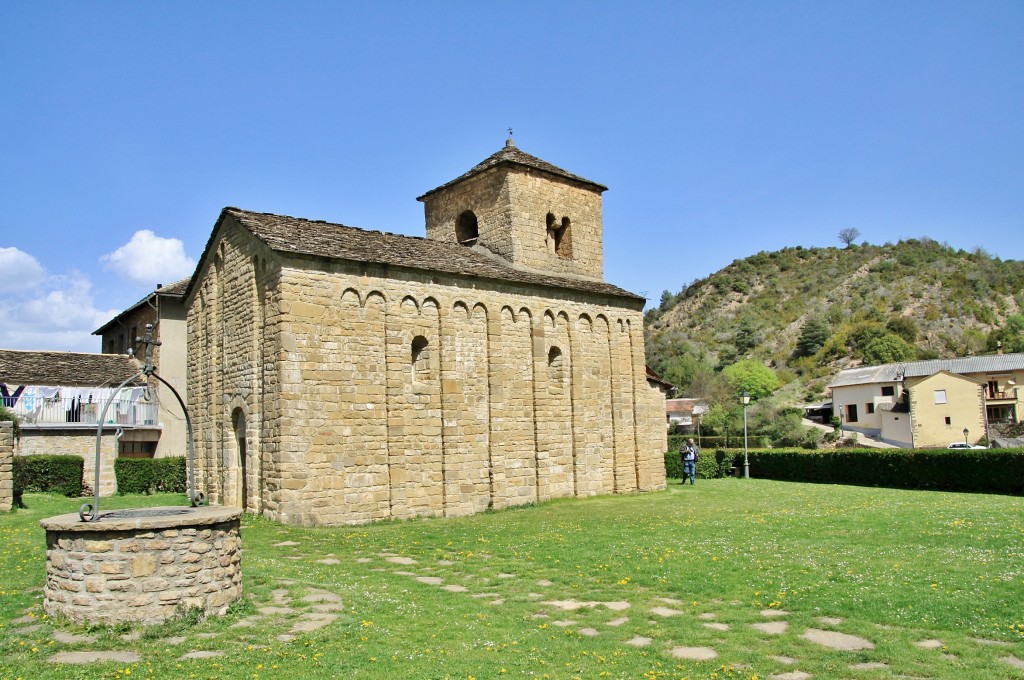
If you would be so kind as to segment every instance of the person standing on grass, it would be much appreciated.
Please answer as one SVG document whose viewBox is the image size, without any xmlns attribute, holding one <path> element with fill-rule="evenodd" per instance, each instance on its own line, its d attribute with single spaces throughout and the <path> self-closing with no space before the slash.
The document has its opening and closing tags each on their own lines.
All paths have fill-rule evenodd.
<svg viewBox="0 0 1024 680">
<path fill-rule="evenodd" d="M 687 477 L 689 478 L 691 485 L 695 484 L 696 463 L 699 457 L 699 448 L 695 445 L 694 441 L 691 437 L 680 450 L 683 466 L 683 479 L 681 483 L 685 485 Z"/>
</svg>

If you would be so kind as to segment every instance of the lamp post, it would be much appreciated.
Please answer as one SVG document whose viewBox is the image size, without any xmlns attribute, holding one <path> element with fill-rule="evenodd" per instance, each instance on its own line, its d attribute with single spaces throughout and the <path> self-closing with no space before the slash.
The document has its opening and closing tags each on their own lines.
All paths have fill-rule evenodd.
<svg viewBox="0 0 1024 680">
<path fill-rule="evenodd" d="M 963 430 L 963 433 L 965 441 L 965 446 L 969 446 L 968 438 L 969 434 L 969 430 L 966 426 Z"/>
<path fill-rule="evenodd" d="M 744 437 L 744 457 L 743 478 L 748 479 L 749 477 L 748 441 L 747 434 L 747 409 L 750 399 L 749 393 L 745 390 L 741 395 L 741 399 L 743 407 Z"/>
</svg>

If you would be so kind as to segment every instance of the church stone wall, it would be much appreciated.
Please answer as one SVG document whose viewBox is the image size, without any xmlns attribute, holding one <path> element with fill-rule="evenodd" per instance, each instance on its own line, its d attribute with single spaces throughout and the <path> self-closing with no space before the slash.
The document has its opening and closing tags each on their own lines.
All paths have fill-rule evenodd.
<svg viewBox="0 0 1024 680">
<path fill-rule="evenodd" d="M 206 492 L 211 502 L 240 507 L 257 512 L 280 499 L 280 491 L 270 479 L 280 479 L 280 475 L 267 475 L 266 466 L 282 467 L 302 457 L 277 454 L 279 422 L 264 412 L 265 403 L 264 378 L 275 362 L 275 348 L 266 342 L 267 328 L 273 326 L 276 307 L 265 295 L 266 282 L 274 277 L 274 257 L 250 238 L 236 225 L 229 222 L 188 314 L 188 371 L 190 386 L 190 409 L 196 448 L 197 486 Z M 262 488 L 265 493 L 245 493 Z"/>
<path fill-rule="evenodd" d="M 229 223 L 217 248 L 220 259 L 203 278 L 189 315 L 190 366 L 199 466 L 196 479 L 214 502 L 245 507 L 294 524 L 353 524 L 392 517 L 457 516 L 560 497 L 664 488 L 664 426 L 645 373 L 639 302 L 567 290 L 561 291 L 364 264 L 263 254 Z M 238 408 L 246 415 L 244 478 L 232 414 Z"/>
</svg>

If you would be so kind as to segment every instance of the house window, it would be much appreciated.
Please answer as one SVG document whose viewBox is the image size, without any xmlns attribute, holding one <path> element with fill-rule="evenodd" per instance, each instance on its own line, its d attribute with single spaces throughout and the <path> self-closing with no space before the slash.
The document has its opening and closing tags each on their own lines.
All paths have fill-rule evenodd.
<svg viewBox="0 0 1024 680">
<path fill-rule="evenodd" d="M 456 223 L 456 237 L 459 244 L 467 246 L 472 246 L 477 242 L 479 234 L 477 218 L 472 211 L 467 210 L 460 214 Z"/>
<path fill-rule="evenodd" d="M 882 386 L 881 389 L 881 396 L 895 396 L 895 390 L 894 386 Z"/>
<path fill-rule="evenodd" d="M 934 390 L 934 404 L 947 404 L 947 396 L 945 390 Z"/>
<path fill-rule="evenodd" d="M 850 404 L 846 406 L 847 411 L 847 415 L 846 419 L 848 423 L 853 423 L 858 421 L 858 410 L 856 404 Z"/>
<path fill-rule="evenodd" d="M 430 365 L 429 344 L 427 340 L 424 336 L 417 336 L 412 340 L 411 351 L 412 377 L 415 382 L 423 382 L 429 380 L 430 376 Z"/>
<path fill-rule="evenodd" d="M 951 426 L 951 418 L 950 416 L 946 416 L 945 419 L 945 425 L 950 426 Z"/>
<path fill-rule="evenodd" d="M 118 457 L 123 458 L 154 458 L 157 442 L 155 441 L 131 441 L 125 442 L 123 441 L 119 443 Z"/>
<path fill-rule="evenodd" d="M 865 410 L 866 414 L 874 414 L 875 411 L 875 407 L 874 403 L 866 403 L 865 406 Z"/>
</svg>

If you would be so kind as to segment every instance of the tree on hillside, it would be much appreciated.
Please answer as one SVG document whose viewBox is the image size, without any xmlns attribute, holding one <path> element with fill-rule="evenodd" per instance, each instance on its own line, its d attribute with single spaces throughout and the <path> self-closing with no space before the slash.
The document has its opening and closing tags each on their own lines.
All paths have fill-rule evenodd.
<svg viewBox="0 0 1024 680">
<path fill-rule="evenodd" d="M 818 352 L 824 345 L 829 338 L 831 334 L 828 324 L 822 319 L 818 317 L 812 317 L 803 324 L 796 346 L 794 353 L 794 357 L 812 356 Z"/>
<path fill-rule="evenodd" d="M 990 352 L 1000 348 L 1005 352 L 1015 353 L 1024 351 L 1024 315 L 1012 315 L 1006 318 L 1006 324 L 1001 328 L 993 331 L 988 335 L 987 345 Z"/>
<path fill-rule="evenodd" d="M 774 371 L 757 360 L 746 359 L 726 367 L 722 372 L 736 393 L 748 392 L 754 402 L 771 394 L 780 387 L 780 382 Z"/>
<path fill-rule="evenodd" d="M 838 234 L 838 239 L 848 247 L 862 234 L 855 228 L 843 228 Z"/>
<path fill-rule="evenodd" d="M 876 365 L 915 360 L 916 356 L 916 349 L 900 337 L 894 334 L 888 334 L 871 340 L 864 348 L 862 354 L 865 364 Z"/>
</svg>

